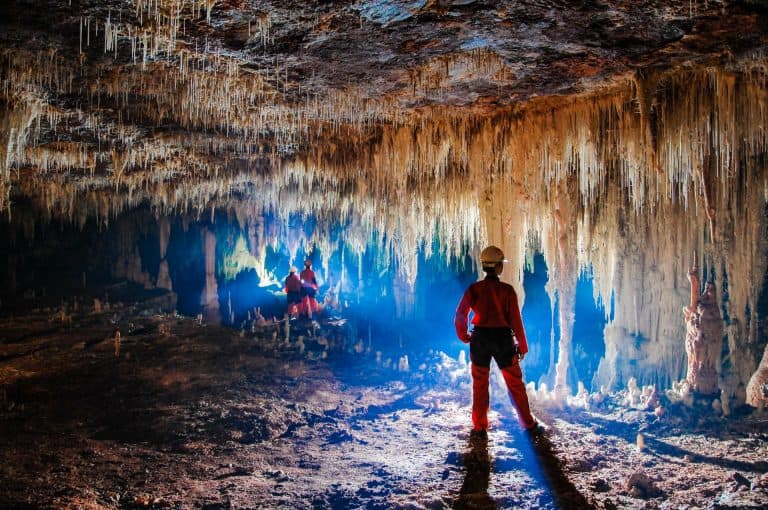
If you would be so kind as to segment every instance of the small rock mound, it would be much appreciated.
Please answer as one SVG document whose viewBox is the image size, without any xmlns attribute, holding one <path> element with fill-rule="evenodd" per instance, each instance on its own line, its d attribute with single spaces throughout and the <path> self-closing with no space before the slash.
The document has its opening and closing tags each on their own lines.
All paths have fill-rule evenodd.
<svg viewBox="0 0 768 510">
<path fill-rule="evenodd" d="M 645 499 L 656 497 L 662 494 L 661 490 L 658 488 L 650 477 L 642 471 L 636 471 L 629 476 L 626 483 L 626 489 L 633 497 Z"/>
</svg>

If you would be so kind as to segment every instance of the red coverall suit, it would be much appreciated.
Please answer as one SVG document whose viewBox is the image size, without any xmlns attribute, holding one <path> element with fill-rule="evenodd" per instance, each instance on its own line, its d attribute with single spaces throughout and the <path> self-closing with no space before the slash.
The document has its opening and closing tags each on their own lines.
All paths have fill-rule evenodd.
<svg viewBox="0 0 768 510">
<path fill-rule="evenodd" d="M 297 314 L 297 308 L 301 301 L 301 292 L 302 286 L 301 281 L 295 272 L 291 272 L 285 280 L 285 291 L 287 295 L 287 312 L 291 315 Z"/>
<path fill-rule="evenodd" d="M 301 310 L 309 317 L 318 310 L 318 304 L 315 296 L 318 288 L 317 280 L 314 272 L 308 265 L 300 274 L 300 278 L 302 283 L 301 294 Z"/>
<path fill-rule="evenodd" d="M 470 353 L 473 384 L 473 403 L 472 417 L 474 429 L 478 431 L 487 429 L 488 425 L 490 360 L 494 358 L 501 371 L 512 401 L 516 408 L 520 423 L 526 429 L 531 429 L 536 426 L 537 422 L 531 413 L 517 353 L 524 355 L 528 350 L 527 342 L 515 290 L 511 285 L 501 282 L 496 274 L 488 274 L 485 279 L 474 283 L 467 289 L 457 308 L 454 321 L 457 335 L 460 340 L 470 344 Z M 468 315 L 471 309 L 474 313 L 472 323 L 474 327 L 472 334 L 468 333 Z M 517 348 L 514 342 L 513 333 L 517 340 Z"/>
</svg>

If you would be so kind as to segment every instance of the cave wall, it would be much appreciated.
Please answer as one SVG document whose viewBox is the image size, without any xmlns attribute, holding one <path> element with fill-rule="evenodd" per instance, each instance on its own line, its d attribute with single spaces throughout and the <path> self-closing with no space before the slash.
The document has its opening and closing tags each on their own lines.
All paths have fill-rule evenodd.
<svg viewBox="0 0 768 510">
<path fill-rule="evenodd" d="M 766 171 L 763 133 L 754 129 L 765 124 L 765 111 L 760 106 L 766 92 L 746 75 L 713 74 L 652 78 L 653 108 L 643 114 L 641 89 L 649 84 L 636 83 L 634 101 L 641 102 L 640 114 L 620 117 L 630 104 L 591 105 L 591 109 L 561 120 L 570 128 L 542 139 L 561 141 L 555 153 L 545 151 L 541 160 L 549 163 L 554 183 L 536 186 L 535 175 L 518 184 L 515 175 L 508 183 L 494 186 L 498 204 L 493 214 L 486 215 L 488 240 L 497 240 L 522 263 L 523 240 L 539 242 L 553 276 L 552 292 L 560 300 L 560 365 L 569 353 L 569 332 L 573 327 L 572 302 L 577 272 L 588 267 L 594 271 L 597 295 L 603 303 L 616 303 L 606 311 L 613 316 L 605 331 L 606 353 L 594 381 L 596 386 L 621 387 L 633 376 L 643 383 L 666 386 L 683 375 L 685 354 L 683 349 L 684 327 L 680 311 L 689 298 L 685 276 L 695 252 L 702 255 L 707 277 L 715 282 L 726 322 L 725 361 L 719 381 L 724 396 L 743 404 L 745 387 L 756 366 L 759 315 L 756 311 L 766 265 Z M 535 193 L 537 189 L 543 199 L 519 202 Z M 516 153 L 512 149 L 497 148 L 492 154 Z M 564 368 L 558 384 L 564 384 Z"/>
</svg>

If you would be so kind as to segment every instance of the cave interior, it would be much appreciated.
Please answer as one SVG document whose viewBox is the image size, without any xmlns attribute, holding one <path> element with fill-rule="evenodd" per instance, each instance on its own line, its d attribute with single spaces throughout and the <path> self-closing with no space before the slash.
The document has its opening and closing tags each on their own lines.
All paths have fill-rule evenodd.
<svg viewBox="0 0 768 510">
<path fill-rule="evenodd" d="M 499 0 L 6 0 L 0 8 L 0 474 L 0 508 L 764 508 L 768 503 L 768 85 L 768 3 L 763 1 Z M 499 246 L 507 257 L 502 278 L 517 291 L 530 351 L 521 363 L 533 412 L 550 429 L 534 441 L 521 431 L 498 369 L 491 373 L 491 430 L 482 442 L 470 435 L 472 382 L 468 347 L 456 338 L 453 313 L 466 287 L 483 276 L 478 255 L 486 245 Z M 318 277 L 317 306 L 311 316 L 286 309 L 285 277 L 309 261 Z"/>
</svg>

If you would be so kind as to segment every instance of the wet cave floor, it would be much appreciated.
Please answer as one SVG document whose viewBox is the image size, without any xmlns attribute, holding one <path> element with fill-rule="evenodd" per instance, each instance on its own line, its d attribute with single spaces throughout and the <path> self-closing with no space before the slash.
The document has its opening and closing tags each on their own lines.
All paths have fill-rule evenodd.
<svg viewBox="0 0 768 510">
<path fill-rule="evenodd" d="M 255 333 L 208 325 L 191 318 L 158 313 L 151 301 L 95 313 L 91 310 L 68 315 L 40 309 L 0 319 L 0 508 L 657 508 L 765 508 L 768 504 L 768 418 L 758 414 L 706 421 L 706 427 L 654 422 L 642 411 L 608 403 L 599 411 L 541 409 L 533 402 L 534 411 L 552 425 L 549 437 L 532 439 L 519 431 L 507 397 L 492 392 L 492 429 L 487 440 L 469 439 L 469 369 L 457 361 L 434 351 L 413 362 L 406 373 L 376 362 L 374 355 L 322 344 L 317 338 L 339 326 L 320 319 L 319 330 L 296 321 L 291 342 L 283 340 L 284 328 L 261 328 Z M 637 430 L 643 430 L 645 448 L 637 449 Z M 302 332 L 304 348 L 295 340 Z"/>
</svg>

